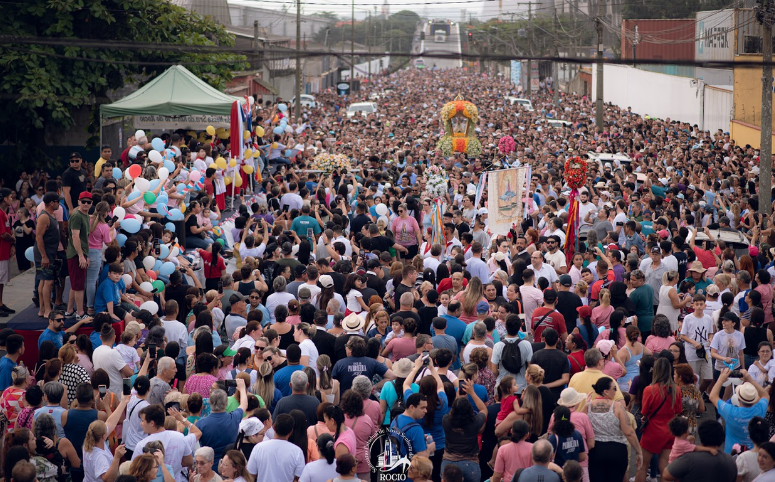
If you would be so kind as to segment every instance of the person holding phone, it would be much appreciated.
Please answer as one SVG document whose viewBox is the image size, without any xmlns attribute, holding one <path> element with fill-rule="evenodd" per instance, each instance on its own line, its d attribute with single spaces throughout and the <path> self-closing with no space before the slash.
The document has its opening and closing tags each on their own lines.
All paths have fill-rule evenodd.
<svg viewBox="0 0 775 482">
<path fill-rule="evenodd" d="M 301 215 L 295 218 L 291 224 L 291 230 L 295 232 L 299 237 L 306 236 L 314 246 L 317 237 L 322 231 L 321 226 L 316 219 L 311 216 L 311 206 L 304 204 L 301 209 Z M 310 236 L 310 228 L 312 231 L 312 236 Z"/>
</svg>

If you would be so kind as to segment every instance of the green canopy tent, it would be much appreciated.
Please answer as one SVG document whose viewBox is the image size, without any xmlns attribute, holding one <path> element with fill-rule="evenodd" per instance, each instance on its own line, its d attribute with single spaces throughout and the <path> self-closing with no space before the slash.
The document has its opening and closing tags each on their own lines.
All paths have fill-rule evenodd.
<svg viewBox="0 0 775 482">
<path fill-rule="evenodd" d="M 137 91 L 116 102 L 100 106 L 101 126 L 103 118 L 134 116 L 160 116 L 158 122 L 174 122 L 177 118 L 181 120 L 188 116 L 204 116 L 196 121 L 207 125 L 212 123 L 205 116 L 225 116 L 227 124 L 233 102 L 243 99 L 228 95 L 212 87 L 182 66 L 176 65 L 171 67 Z M 102 129 L 100 129 L 100 140 L 102 140 Z"/>
</svg>

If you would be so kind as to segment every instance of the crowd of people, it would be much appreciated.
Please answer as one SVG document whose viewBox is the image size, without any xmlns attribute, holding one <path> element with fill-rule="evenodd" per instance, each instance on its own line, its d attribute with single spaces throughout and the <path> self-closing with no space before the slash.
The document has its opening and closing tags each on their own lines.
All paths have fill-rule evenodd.
<svg viewBox="0 0 775 482">
<path fill-rule="evenodd" d="M 48 326 L 38 339 L 36 366 L 24 366 L 25 339 L 11 329 L 0 330 L 0 426 L 4 427 L 2 470 L 7 482 L 208 482 L 392 480 L 470 482 L 775 481 L 775 403 L 770 394 L 775 371 L 772 349 L 775 219 L 758 212 L 758 151 L 738 144 L 723 131 L 710 132 L 677 120 L 650 118 L 606 105 L 604 130 L 594 128 L 594 105 L 585 97 L 565 93 L 556 106 L 548 89 L 533 93 L 533 111 L 505 100 L 516 89 L 505 79 L 466 71 L 409 70 L 378 78 L 347 99 L 326 91 L 296 120 L 285 101 L 252 101 L 254 165 L 238 174 L 218 162 L 228 147 L 219 135 L 201 139 L 184 130 L 158 136 L 171 158 L 160 160 L 155 137 L 133 135 L 119 157 L 106 147 L 93 164 L 74 152 L 61 176 L 25 172 L 15 187 L 0 189 L 0 317 L 14 314 L 1 300 L 14 255 L 20 270 L 36 268 L 34 301 Z M 529 209 L 508 233 L 493 233 L 488 226 L 487 195 L 475 196 L 483 172 L 516 164 L 531 166 Z M 443 156 L 435 144 L 443 134 L 440 107 L 459 93 L 479 107 L 480 157 Z M 626 154 L 631 160 L 602 166 L 590 161 L 586 186 L 580 190 L 578 242 L 565 243 L 570 195 L 562 172 L 566 158 L 590 152 Z M 432 214 L 436 200 L 427 193 L 424 171 L 433 164 L 445 168 L 448 191 L 441 199 L 443 239 L 434 243 Z M 309 168 L 316 154 L 347 155 L 353 168 L 320 172 Z M 376 98 L 377 113 L 346 117 L 347 103 Z M 512 136 L 517 150 L 505 155 L 496 147 L 504 136 Z M 722 239 L 725 232 L 741 233 L 746 241 L 733 245 Z M 570 125 L 553 127 L 545 119 L 562 119 Z"/>
</svg>

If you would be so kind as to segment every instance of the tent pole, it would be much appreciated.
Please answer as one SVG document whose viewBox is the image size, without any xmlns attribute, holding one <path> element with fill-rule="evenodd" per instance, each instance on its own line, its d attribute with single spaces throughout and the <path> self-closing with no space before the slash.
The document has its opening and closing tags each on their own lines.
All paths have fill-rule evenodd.
<svg viewBox="0 0 775 482">
<path fill-rule="evenodd" d="M 100 154 L 103 144 L 103 117 L 101 113 L 99 117 L 100 122 L 99 139 L 99 144 L 98 149 L 100 150 Z"/>
</svg>

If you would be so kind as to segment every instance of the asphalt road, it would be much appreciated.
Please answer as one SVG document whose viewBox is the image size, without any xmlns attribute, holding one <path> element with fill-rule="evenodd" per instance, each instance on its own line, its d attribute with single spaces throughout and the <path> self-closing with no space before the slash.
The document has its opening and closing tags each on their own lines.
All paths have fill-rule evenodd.
<svg viewBox="0 0 775 482">
<path fill-rule="evenodd" d="M 439 69 L 451 69 L 461 67 L 462 63 L 459 58 L 449 59 L 441 59 L 428 56 L 435 53 L 444 55 L 457 54 L 461 52 L 459 24 L 451 25 L 450 30 L 450 34 L 444 43 L 436 43 L 430 33 L 430 24 L 424 23 L 422 27 L 425 33 L 426 40 L 420 43 L 420 47 L 425 54 L 423 57 L 426 68 L 433 68 L 434 66 Z"/>
</svg>

